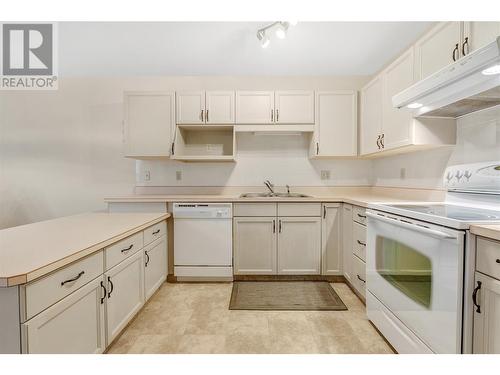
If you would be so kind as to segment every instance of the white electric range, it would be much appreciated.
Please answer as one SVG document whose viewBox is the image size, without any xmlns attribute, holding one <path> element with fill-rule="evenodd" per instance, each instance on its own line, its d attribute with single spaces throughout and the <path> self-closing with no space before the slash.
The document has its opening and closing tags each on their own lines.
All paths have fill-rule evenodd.
<svg viewBox="0 0 500 375">
<path fill-rule="evenodd" d="M 448 190 L 445 202 L 425 203 L 418 202 L 370 205 L 367 211 L 367 315 L 399 353 L 465 353 L 464 332 L 468 330 L 464 312 L 469 301 L 464 299 L 464 292 L 467 297 L 473 282 L 470 275 L 474 269 L 474 258 L 468 229 L 471 224 L 481 224 L 500 223 L 500 161 L 453 166 L 445 172 L 444 183 Z"/>
</svg>

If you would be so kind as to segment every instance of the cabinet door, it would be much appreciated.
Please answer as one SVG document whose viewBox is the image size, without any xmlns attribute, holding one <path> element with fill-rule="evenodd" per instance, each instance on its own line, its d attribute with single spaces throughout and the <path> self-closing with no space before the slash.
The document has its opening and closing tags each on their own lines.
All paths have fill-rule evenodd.
<svg viewBox="0 0 500 375">
<path fill-rule="evenodd" d="M 342 207 L 342 253 L 343 273 L 347 280 L 351 282 L 352 272 L 352 263 L 353 241 L 353 235 L 352 228 L 353 224 L 352 215 L 352 206 L 348 204 L 343 204 Z"/>
<path fill-rule="evenodd" d="M 87 284 L 26 322 L 21 326 L 23 337 L 23 352 L 29 353 L 62 354 L 85 354 L 102 353 L 106 347 L 105 343 L 104 290 L 101 286 L 102 276 Z"/>
<path fill-rule="evenodd" d="M 145 287 L 145 300 L 149 299 L 152 295 L 163 283 L 166 279 L 167 275 L 167 243 L 166 236 L 162 236 L 146 247 L 144 249 L 145 281 L 144 283 Z"/>
<path fill-rule="evenodd" d="M 205 123 L 205 91 L 186 91 L 184 92 L 176 92 L 176 124 L 201 124 Z"/>
<path fill-rule="evenodd" d="M 497 21 L 493 22 L 464 22 L 464 39 L 462 43 L 462 55 L 466 55 L 471 52 L 480 48 L 496 40 L 496 38 L 500 36 L 500 22 Z"/>
<path fill-rule="evenodd" d="M 462 36 L 462 22 L 441 22 L 415 43 L 415 49 L 417 76 L 417 80 L 423 79 L 436 72 L 442 68 L 454 62 L 454 55 L 456 60 L 460 57 L 460 53 Z"/>
<path fill-rule="evenodd" d="M 107 288 L 107 344 L 111 343 L 114 339 L 142 306 L 144 302 L 144 273 L 143 252 L 139 251 L 105 273 Z"/>
<path fill-rule="evenodd" d="M 314 124 L 314 91 L 275 91 L 275 122 L 282 124 Z"/>
<path fill-rule="evenodd" d="M 124 117 L 125 153 L 126 157 L 164 157 L 170 155 L 173 130 L 175 125 L 175 97 L 174 93 L 164 92 L 126 92 L 124 95 L 124 108 L 125 112 Z"/>
<path fill-rule="evenodd" d="M 377 142 L 378 139 L 381 134 L 382 122 L 382 81 L 381 76 L 378 76 L 364 87 L 361 92 L 361 131 L 360 140 L 361 150 L 361 154 L 364 155 L 380 151 Z"/>
<path fill-rule="evenodd" d="M 312 275 L 320 274 L 321 248 L 321 217 L 278 217 L 278 274 L 289 274 Z"/>
<path fill-rule="evenodd" d="M 316 124 L 315 131 L 318 144 L 316 150 L 318 156 L 357 156 L 357 91 L 344 91 L 316 92 Z"/>
<path fill-rule="evenodd" d="M 342 275 L 342 261 L 341 240 L 341 227 L 342 213 L 341 204 L 329 203 L 327 204 L 323 204 L 322 229 L 322 274 L 327 275 Z"/>
<path fill-rule="evenodd" d="M 270 124 L 274 123 L 274 91 L 236 91 L 236 124 Z"/>
<path fill-rule="evenodd" d="M 352 274 L 351 283 L 354 288 L 364 297 L 366 296 L 366 263 L 354 254 L 352 254 Z"/>
<path fill-rule="evenodd" d="M 500 281 L 476 272 L 475 276 L 476 286 L 481 282 L 481 286 L 477 294 L 477 302 L 480 306 L 480 313 L 474 306 L 474 323 L 473 346 L 473 353 L 482 354 L 500 354 Z"/>
<path fill-rule="evenodd" d="M 235 121 L 235 91 L 206 91 L 206 114 L 205 118 L 207 124 L 233 124 Z"/>
<path fill-rule="evenodd" d="M 276 261 L 277 253 L 276 248 L 277 244 L 276 231 L 276 219 L 271 217 L 240 217 L 234 219 L 233 231 L 234 267 L 234 274 L 239 275 L 254 275 L 258 274 L 265 275 L 269 275 L 276 274 Z"/>
<path fill-rule="evenodd" d="M 402 110 L 393 107 L 391 97 L 412 85 L 414 81 L 414 57 L 413 48 L 411 48 L 390 65 L 382 74 L 383 86 L 383 104 L 382 123 L 383 145 L 384 150 L 400 147 L 411 143 L 411 135 L 412 117 L 410 111 Z"/>
</svg>

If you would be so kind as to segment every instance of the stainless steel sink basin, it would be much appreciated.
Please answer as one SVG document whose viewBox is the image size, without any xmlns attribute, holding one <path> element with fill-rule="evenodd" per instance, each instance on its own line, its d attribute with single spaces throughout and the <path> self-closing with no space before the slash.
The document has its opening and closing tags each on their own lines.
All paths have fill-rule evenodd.
<svg viewBox="0 0 500 375">
<path fill-rule="evenodd" d="M 294 193 L 245 193 L 240 195 L 240 198 L 271 198 L 275 197 L 282 198 L 302 198 L 311 197 L 309 196 L 304 194 Z"/>
</svg>

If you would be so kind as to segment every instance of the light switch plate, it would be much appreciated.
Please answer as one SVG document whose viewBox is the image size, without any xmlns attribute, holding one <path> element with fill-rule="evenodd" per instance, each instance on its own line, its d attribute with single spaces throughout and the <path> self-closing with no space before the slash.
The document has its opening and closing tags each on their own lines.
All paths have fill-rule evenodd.
<svg viewBox="0 0 500 375">
<path fill-rule="evenodd" d="M 330 178 L 330 170 L 321 170 L 321 180 L 329 180 Z"/>
<path fill-rule="evenodd" d="M 144 174 L 144 180 L 146 181 L 150 181 L 151 177 L 151 174 L 149 170 L 146 170 Z"/>
</svg>

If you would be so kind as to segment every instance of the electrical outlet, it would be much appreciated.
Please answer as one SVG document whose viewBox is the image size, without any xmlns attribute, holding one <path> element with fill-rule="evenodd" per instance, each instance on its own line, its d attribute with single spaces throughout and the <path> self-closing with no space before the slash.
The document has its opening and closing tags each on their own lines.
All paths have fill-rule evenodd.
<svg viewBox="0 0 500 375">
<path fill-rule="evenodd" d="M 321 180 L 329 180 L 330 178 L 330 170 L 321 170 Z"/>
<path fill-rule="evenodd" d="M 177 181 L 181 181 L 182 179 L 182 171 L 176 171 L 176 179 Z"/>
<path fill-rule="evenodd" d="M 401 179 L 405 179 L 406 177 L 406 168 L 401 168 L 400 171 L 400 177 Z"/>
<path fill-rule="evenodd" d="M 144 180 L 146 181 L 150 181 L 151 177 L 151 174 L 149 170 L 146 170 L 144 174 Z"/>
</svg>

